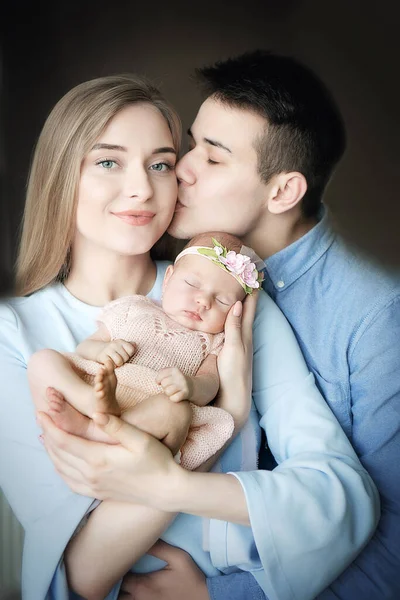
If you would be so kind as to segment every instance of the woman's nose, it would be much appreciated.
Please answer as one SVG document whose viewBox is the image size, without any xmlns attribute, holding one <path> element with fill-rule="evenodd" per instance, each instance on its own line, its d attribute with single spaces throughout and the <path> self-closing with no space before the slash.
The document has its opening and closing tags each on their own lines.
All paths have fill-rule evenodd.
<svg viewBox="0 0 400 600">
<path fill-rule="evenodd" d="M 196 180 L 192 151 L 189 151 L 181 158 L 177 164 L 176 169 L 176 175 L 179 182 L 184 185 L 192 185 Z"/>
<path fill-rule="evenodd" d="M 136 168 L 126 172 L 124 184 L 124 195 L 130 198 L 134 198 L 143 203 L 153 196 L 153 190 L 149 176 L 149 175 L 146 169 L 140 169 Z"/>
</svg>

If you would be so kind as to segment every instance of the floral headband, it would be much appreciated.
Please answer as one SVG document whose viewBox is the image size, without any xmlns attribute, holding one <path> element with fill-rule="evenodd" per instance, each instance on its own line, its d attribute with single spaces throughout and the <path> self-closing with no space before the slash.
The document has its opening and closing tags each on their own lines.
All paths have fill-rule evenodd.
<svg viewBox="0 0 400 600">
<path fill-rule="evenodd" d="M 216 240 L 212 238 L 214 248 L 199 246 L 192 246 L 185 249 L 176 257 L 175 263 L 181 258 L 186 255 L 199 255 L 211 261 L 234 277 L 243 288 L 246 294 L 252 294 L 253 290 L 259 288 L 264 278 L 261 268 L 266 266 L 251 249 L 242 245 L 240 253 L 229 251 Z M 259 266 L 260 262 L 262 266 Z"/>
</svg>

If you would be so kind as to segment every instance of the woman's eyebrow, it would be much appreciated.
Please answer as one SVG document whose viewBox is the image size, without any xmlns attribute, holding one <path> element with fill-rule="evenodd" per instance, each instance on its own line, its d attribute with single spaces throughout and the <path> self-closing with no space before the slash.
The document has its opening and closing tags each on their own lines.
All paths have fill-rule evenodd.
<svg viewBox="0 0 400 600">
<path fill-rule="evenodd" d="M 93 146 L 92 151 L 95 150 L 105 149 L 108 150 L 115 150 L 120 151 L 127 152 L 127 148 L 123 146 L 119 145 L 102 143 L 98 143 Z"/>
<path fill-rule="evenodd" d="M 92 151 L 99 150 L 103 149 L 113 151 L 121 151 L 126 152 L 129 150 L 125 147 L 120 145 L 103 143 L 98 143 L 93 146 Z M 167 153 L 172 153 L 176 155 L 176 151 L 173 147 L 163 146 L 165 147 L 160 147 L 153 150 L 152 154 Z"/>
<path fill-rule="evenodd" d="M 166 147 L 161 147 L 154 150 L 153 153 L 153 154 L 166 153 L 171 153 L 176 155 L 176 151 L 173 147 L 169 147 L 165 146 Z"/>
</svg>

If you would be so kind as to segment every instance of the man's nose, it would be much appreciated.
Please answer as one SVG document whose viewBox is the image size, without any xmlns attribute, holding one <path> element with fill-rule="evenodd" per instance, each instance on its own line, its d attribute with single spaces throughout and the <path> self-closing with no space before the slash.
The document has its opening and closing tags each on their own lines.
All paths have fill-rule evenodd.
<svg viewBox="0 0 400 600">
<path fill-rule="evenodd" d="M 181 158 L 177 164 L 176 169 L 176 173 L 179 183 L 190 185 L 195 184 L 196 178 L 191 152 L 193 151 L 189 151 Z"/>
<path fill-rule="evenodd" d="M 146 168 L 140 168 L 136 167 L 126 172 L 124 184 L 124 196 L 136 199 L 139 201 L 144 202 L 153 196 L 153 188 Z"/>
</svg>

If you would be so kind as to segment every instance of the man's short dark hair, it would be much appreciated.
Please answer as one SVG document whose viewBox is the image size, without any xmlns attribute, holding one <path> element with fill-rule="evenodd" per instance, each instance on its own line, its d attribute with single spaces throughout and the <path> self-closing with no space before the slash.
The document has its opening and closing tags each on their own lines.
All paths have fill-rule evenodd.
<svg viewBox="0 0 400 600">
<path fill-rule="evenodd" d="M 308 188 L 301 204 L 304 216 L 314 216 L 318 212 L 323 192 L 336 165 L 344 153 L 346 142 L 345 126 L 339 110 L 329 91 L 318 77 L 308 68 L 291 57 L 280 56 L 264 50 L 257 50 L 196 70 L 196 75 L 207 95 L 230 106 L 252 111 L 266 118 L 266 126 L 254 142 L 258 155 L 258 171 L 263 181 L 268 182 L 272 176 L 284 172 L 297 171 L 303 174 L 307 181 Z"/>
</svg>

